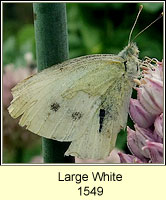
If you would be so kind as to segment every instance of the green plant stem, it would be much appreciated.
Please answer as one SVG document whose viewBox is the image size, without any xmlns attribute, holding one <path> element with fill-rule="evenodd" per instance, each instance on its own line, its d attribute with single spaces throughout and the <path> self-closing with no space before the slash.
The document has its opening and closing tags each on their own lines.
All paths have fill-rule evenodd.
<svg viewBox="0 0 166 200">
<path fill-rule="evenodd" d="M 68 47 L 67 28 L 66 11 L 66 7 L 65 3 L 33 3 L 34 17 L 35 34 L 36 40 L 36 50 L 37 60 L 38 72 L 53 65 L 61 62 L 68 59 Z M 64 154 L 70 144 L 71 143 L 65 142 L 60 142 L 50 139 L 42 138 L 42 144 L 44 163 L 69 163 L 74 162 L 74 157 L 65 157 Z"/>
</svg>

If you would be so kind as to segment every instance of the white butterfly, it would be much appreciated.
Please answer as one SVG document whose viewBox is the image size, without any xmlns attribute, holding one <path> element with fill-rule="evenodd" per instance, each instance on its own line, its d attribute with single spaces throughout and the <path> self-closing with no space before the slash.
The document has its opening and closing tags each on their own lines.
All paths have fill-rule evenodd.
<svg viewBox="0 0 166 200">
<path fill-rule="evenodd" d="M 9 108 L 8 108 L 10 115 L 14 118 L 21 116 L 19 124 L 26 127 L 30 131 L 44 137 L 61 141 L 73 141 L 66 153 L 80 158 L 86 158 L 101 159 L 108 156 L 111 150 L 114 148 L 117 135 L 121 128 L 125 128 L 127 120 L 129 100 L 130 99 L 133 83 L 133 78 L 137 76 L 138 64 L 138 50 L 135 44 L 131 43 L 118 55 L 105 54 L 85 56 L 69 60 L 44 70 L 43 71 L 24 80 L 12 89 L 13 99 Z"/>
<path fill-rule="evenodd" d="M 101 159 L 107 157 L 114 147 L 118 133 L 121 129 L 126 127 L 128 113 L 129 101 L 134 83 L 133 79 L 139 75 L 139 69 L 138 48 L 129 38 L 129 43 L 118 55 L 104 54 L 100 54 L 85 56 L 69 60 L 57 65 L 51 67 L 24 80 L 12 89 L 13 101 L 8 109 L 10 114 L 13 118 L 21 117 L 19 124 L 26 127 L 30 131 L 44 137 L 60 141 L 71 141 L 71 144 L 65 154 L 75 156 L 80 158 Z M 138 18 L 141 8 L 139 12 L 129 37 L 131 39 L 131 34 Z"/>
</svg>

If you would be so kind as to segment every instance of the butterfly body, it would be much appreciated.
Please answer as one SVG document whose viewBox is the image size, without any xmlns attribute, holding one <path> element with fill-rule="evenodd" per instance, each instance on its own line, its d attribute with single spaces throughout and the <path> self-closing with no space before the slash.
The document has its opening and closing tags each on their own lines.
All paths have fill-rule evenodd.
<svg viewBox="0 0 166 200">
<path fill-rule="evenodd" d="M 72 142 L 65 155 L 72 155 L 81 158 L 102 159 L 108 156 L 115 145 L 117 135 L 121 128 L 125 128 L 127 120 L 129 101 L 134 83 L 133 78 L 137 77 L 139 72 L 138 67 L 138 49 L 135 44 L 131 43 L 117 55 L 107 54 L 100 54 L 85 56 L 69 60 L 49 68 L 24 80 L 12 89 L 13 99 L 9 108 L 10 115 L 14 118 L 21 116 L 19 124 L 26 127 L 30 131 L 44 137 L 61 141 L 70 141 Z"/>
</svg>

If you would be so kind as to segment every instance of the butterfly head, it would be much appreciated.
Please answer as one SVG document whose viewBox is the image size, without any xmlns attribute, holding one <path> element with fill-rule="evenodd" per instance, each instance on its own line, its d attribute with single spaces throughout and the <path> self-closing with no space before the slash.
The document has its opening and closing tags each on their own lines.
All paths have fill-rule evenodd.
<svg viewBox="0 0 166 200">
<path fill-rule="evenodd" d="M 136 77 L 138 75 L 139 71 L 139 61 L 138 57 L 139 55 L 139 51 L 137 45 L 134 43 L 129 43 L 128 46 L 127 46 L 117 55 L 123 58 L 126 64 L 126 68 L 125 70 L 128 76 L 132 78 Z"/>
<path fill-rule="evenodd" d="M 135 58 L 135 59 L 138 58 L 139 52 L 137 45 L 134 43 L 129 43 L 128 46 L 127 46 L 119 53 L 119 57 L 120 55 L 123 59 L 128 60 L 130 57 L 130 59 Z"/>
</svg>

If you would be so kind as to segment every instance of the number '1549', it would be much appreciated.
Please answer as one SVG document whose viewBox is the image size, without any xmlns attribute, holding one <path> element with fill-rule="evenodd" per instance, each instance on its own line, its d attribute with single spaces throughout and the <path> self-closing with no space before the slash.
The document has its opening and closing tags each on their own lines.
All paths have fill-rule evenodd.
<svg viewBox="0 0 166 200">
<path fill-rule="evenodd" d="M 91 194 L 95 196 L 96 195 L 100 196 L 103 195 L 103 188 L 101 187 L 94 187 L 91 189 L 90 190 L 89 186 L 84 186 L 86 187 L 79 187 L 78 189 L 80 193 L 80 196 L 84 195 L 85 196 L 91 195 Z"/>
</svg>

